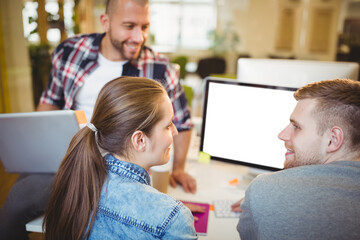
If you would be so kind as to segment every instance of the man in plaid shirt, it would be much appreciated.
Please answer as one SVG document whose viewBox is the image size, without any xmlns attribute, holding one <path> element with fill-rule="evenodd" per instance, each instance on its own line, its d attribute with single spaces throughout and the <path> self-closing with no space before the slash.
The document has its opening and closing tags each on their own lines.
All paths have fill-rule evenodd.
<svg viewBox="0 0 360 240">
<path fill-rule="evenodd" d="M 144 45 L 148 35 L 150 21 L 149 4 L 147 0 L 107 0 L 106 13 L 101 15 L 100 20 L 105 32 L 104 34 L 89 34 L 70 38 L 59 45 L 52 54 L 52 69 L 47 88 L 43 93 L 37 111 L 68 109 L 84 109 L 89 122 L 98 93 L 105 83 L 119 76 L 137 76 L 149 78 L 161 82 L 167 91 L 172 102 L 174 110 L 174 117 L 173 121 L 179 132 L 174 139 L 174 153 L 173 170 L 169 181 L 174 188 L 178 183 L 182 185 L 185 191 L 195 193 L 196 189 L 196 180 L 184 171 L 186 157 L 190 141 L 192 125 L 187 101 L 179 80 L 179 70 L 164 57 Z M 33 174 L 24 177 L 14 185 L 6 202 L 0 212 L 0 239 L 27 239 L 27 235 L 24 224 L 44 211 L 50 192 L 50 187 L 53 175 L 40 175 Z M 22 199 L 19 203 L 15 199 Z"/>
</svg>

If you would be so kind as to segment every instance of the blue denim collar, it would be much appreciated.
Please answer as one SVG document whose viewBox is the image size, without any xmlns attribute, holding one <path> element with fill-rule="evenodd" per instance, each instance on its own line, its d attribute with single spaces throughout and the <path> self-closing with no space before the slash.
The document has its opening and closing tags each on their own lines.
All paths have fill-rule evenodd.
<svg viewBox="0 0 360 240">
<path fill-rule="evenodd" d="M 105 157 L 106 163 L 109 171 L 113 172 L 117 174 L 120 174 L 135 180 L 141 183 L 148 185 L 150 185 L 150 177 L 147 171 L 143 168 L 133 163 L 123 161 L 119 160 L 112 155 L 108 153 Z"/>
</svg>

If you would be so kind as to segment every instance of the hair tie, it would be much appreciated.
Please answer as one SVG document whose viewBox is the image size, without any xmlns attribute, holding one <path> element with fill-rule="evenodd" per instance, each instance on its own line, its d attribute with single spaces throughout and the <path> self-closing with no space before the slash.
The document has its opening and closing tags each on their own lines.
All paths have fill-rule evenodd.
<svg viewBox="0 0 360 240">
<path fill-rule="evenodd" d="M 87 123 L 86 126 L 95 133 L 95 142 L 98 149 L 100 153 L 103 157 L 107 155 L 108 153 L 108 152 L 101 148 L 98 143 L 98 129 L 91 123 Z"/>
<path fill-rule="evenodd" d="M 92 123 L 87 123 L 86 126 L 94 132 L 97 133 L 98 130 L 97 129 Z"/>
</svg>

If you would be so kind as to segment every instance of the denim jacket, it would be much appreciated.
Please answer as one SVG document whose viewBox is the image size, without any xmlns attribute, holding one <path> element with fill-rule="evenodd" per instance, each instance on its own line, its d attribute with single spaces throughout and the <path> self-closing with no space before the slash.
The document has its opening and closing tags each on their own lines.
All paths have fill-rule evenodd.
<svg viewBox="0 0 360 240">
<path fill-rule="evenodd" d="M 189 209 L 180 202 L 165 194 L 161 193 L 150 186 L 150 177 L 146 170 L 137 165 L 119 160 L 109 154 L 105 157 L 108 168 L 108 177 L 103 186 L 95 222 L 90 233 L 89 239 L 197 239 L 197 235 L 194 228 L 194 222 L 193 217 Z"/>
</svg>

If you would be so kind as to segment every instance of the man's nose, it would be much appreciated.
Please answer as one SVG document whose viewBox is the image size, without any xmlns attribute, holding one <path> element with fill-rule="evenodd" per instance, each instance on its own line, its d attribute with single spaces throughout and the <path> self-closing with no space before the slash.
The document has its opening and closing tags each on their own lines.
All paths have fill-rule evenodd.
<svg viewBox="0 0 360 240">
<path fill-rule="evenodd" d="M 289 130 L 290 125 L 286 126 L 278 135 L 278 138 L 281 140 L 285 141 L 289 140 L 290 137 Z"/>
<path fill-rule="evenodd" d="M 144 38 L 142 29 L 139 27 L 137 27 L 133 29 L 132 35 L 132 39 L 134 42 L 141 43 L 144 41 Z"/>
</svg>

